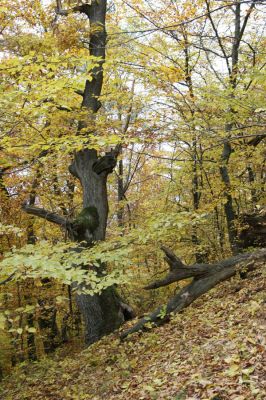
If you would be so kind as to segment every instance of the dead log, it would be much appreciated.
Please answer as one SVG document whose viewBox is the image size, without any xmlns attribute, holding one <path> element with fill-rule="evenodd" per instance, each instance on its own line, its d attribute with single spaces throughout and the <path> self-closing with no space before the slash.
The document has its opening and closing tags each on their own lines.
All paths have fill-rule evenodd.
<svg viewBox="0 0 266 400">
<path fill-rule="evenodd" d="M 141 319 L 132 327 L 121 334 L 121 340 L 125 339 L 130 334 L 147 329 L 147 324 L 153 323 L 156 327 L 170 320 L 170 314 L 176 314 L 191 304 L 195 300 L 214 287 L 219 283 L 232 277 L 240 270 L 250 271 L 256 267 L 256 260 L 262 261 L 266 261 L 266 249 L 262 249 L 251 253 L 243 253 L 212 264 L 195 264 L 191 266 L 184 265 L 180 259 L 168 248 L 161 247 L 165 254 L 165 259 L 169 266 L 169 273 L 165 278 L 152 283 L 145 287 L 146 290 L 155 289 L 188 278 L 193 278 L 192 282 L 183 288 L 168 302 L 166 306 L 160 306 L 148 316 Z"/>
</svg>

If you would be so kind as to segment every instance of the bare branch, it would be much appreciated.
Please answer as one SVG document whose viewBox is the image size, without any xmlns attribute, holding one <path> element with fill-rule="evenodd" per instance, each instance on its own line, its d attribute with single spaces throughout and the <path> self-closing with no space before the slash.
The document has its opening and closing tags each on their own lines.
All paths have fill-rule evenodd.
<svg viewBox="0 0 266 400">
<path fill-rule="evenodd" d="M 82 98 L 84 95 L 84 91 L 82 90 L 75 90 L 75 93 L 81 96 Z"/>
<path fill-rule="evenodd" d="M 245 17 L 240 31 L 239 36 L 237 40 L 238 46 L 238 48 L 241 41 L 247 25 L 247 23 L 251 14 L 252 10 L 254 9 L 255 5 L 257 2 L 257 0 L 253 0 L 253 1 L 248 10 Z"/>
<path fill-rule="evenodd" d="M 205 0 L 205 2 L 207 9 L 208 13 L 207 15 L 209 19 L 211 24 L 216 38 L 218 42 L 220 48 L 222 52 L 225 59 L 228 71 L 229 76 L 231 76 L 231 69 L 229 63 L 229 57 L 226 53 L 220 36 L 216 27 L 214 23 L 213 19 L 211 15 L 212 11 L 210 9 L 209 1 L 207 0 Z"/>
<path fill-rule="evenodd" d="M 61 0 L 56 0 L 56 2 L 57 6 L 55 12 L 56 10 L 56 14 L 64 16 L 66 16 L 70 13 L 69 12 L 68 10 L 63 10 Z"/>
<path fill-rule="evenodd" d="M 15 272 L 13 273 L 8 277 L 4 280 L 0 282 L 0 285 L 3 285 L 7 283 L 12 280 L 12 279 L 15 275 Z"/>
<path fill-rule="evenodd" d="M 27 213 L 47 220 L 48 221 L 64 227 L 66 227 L 70 226 L 70 222 L 68 221 L 64 218 L 55 213 L 48 211 L 44 209 L 32 206 L 26 205 L 28 204 L 22 204 L 22 209 Z"/>
<path fill-rule="evenodd" d="M 93 171 L 99 175 L 102 173 L 104 173 L 108 174 L 112 172 L 115 167 L 117 163 L 117 158 L 120 153 L 122 147 L 119 143 L 116 147 L 109 152 L 105 153 L 105 155 L 99 158 L 94 162 L 93 167 Z"/>
<path fill-rule="evenodd" d="M 186 267 L 185 266 L 182 262 L 173 252 L 173 251 L 165 246 L 161 246 L 161 250 L 165 253 L 165 259 L 168 264 L 169 264 L 170 268 L 171 271 L 182 268 Z"/>
<path fill-rule="evenodd" d="M 202 277 L 210 272 L 210 266 L 207 264 L 197 264 L 193 266 L 188 266 L 184 265 L 180 259 L 168 248 L 163 245 L 161 248 L 165 254 L 164 260 L 168 263 L 169 267 L 169 272 L 166 277 L 161 280 L 156 281 L 146 286 L 144 289 L 149 290 L 154 289 L 171 284 L 171 283 L 190 278 L 192 277 L 197 278 Z"/>
</svg>

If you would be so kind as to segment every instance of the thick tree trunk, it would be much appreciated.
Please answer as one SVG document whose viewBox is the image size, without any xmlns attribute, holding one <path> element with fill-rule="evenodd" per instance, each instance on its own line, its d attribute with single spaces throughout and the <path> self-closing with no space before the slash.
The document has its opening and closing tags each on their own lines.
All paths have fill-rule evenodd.
<svg viewBox="0 0 266 400">
<path fill-rule="evenodd" d="M 75 153 L 73 161 L 69 168 L 70 173 L 79 180 L 83 191 L 83 209 L 78 219 L 72 222 L 58 215 L 39 208 L 34 207 L 29 204 L 24 204 L 23 208 L 27 213 L 44 218 L 65 228 L 68 232 L 71 238 L 78 242 L 86 242 L 85 247 L 92 246 L 94 241 L 105 240 L 108 211 L 107 184 L 107 175 L 113 171 L 120 150 L 120 146 L 102 156 L 98 154 L 96 150 L 90 147 L 89 139 L 82 150 Z M 57 0 L 57 13 L 63 15 L 67 15 L 71 12 L 78 12 L 83 13 L 89 18 L 91 31 L 89 47 L 89 55 L 98 58 L 97 65 L 91 70 L 91 78 L 86 81 L 81 107 L 87 111 L 92 126 L 88 126 L 87 122 L 80 120 L 77 134 L 86 135 L 86 128 L 90 134 L 94 131 L 93 127 L 97 112 L 101 106 L 99 98 L 102 89 L 103 79 L 103 64 L 105 60 L 106 32 L 105 28 L 106 6 L 107 0 L 93 0 L 89 3 L 78 5 L 70 10 L 62 10 L 61 1 Z M 109 333 L 121 325 L 124 320 L 123 308 L 114 287 L 110 287 L 100 294 L 91 295 L 81 294 L 77 295 L 77 302 L 85 324 L 85 340 L 87 345 L 96 341 L 104 335 Z M 93 223 L 93 227 L 80 222 L 84 212 Z M 101 275 L 106 265 L 102 265 L 97 271 Z M 82 250 L 82 244 L 76 248 L 77 254 Z"/>
<path fill-rule="evenodd" d="M 244 267 L 245 271 L 254 269 L 254 262 L 256 259 L 266 261 L 266 248 L 254 253 L 247 253 L 238 255 L 213 264 L 195 264 L 191 266 L 185 266 L 180 259 L 178 259 L 172 251 L 164 247 L 162 248 L 166 255 L 165 259 L 169 265 L 170 269 L 169 274 L 162 280 L 154 282 L 146 287 L 147 290 L 159 288 L 184 279 L 193 278 L 193 281 L 182 289 L 168 302 L 166 306 L 159 307 L 152 313 L 148 316 L 143 318 L 131 328 L 122 333 L 121 338 L 124 339 L 129 335 L 136 332 L 141 331 L 146 329 L 148 323 L 152 323 L 157 326 L 169 321 L 171 312 L 176 314 L 191 304 L 195 300 L 203 294 L 207 292 L 219 283 L 235 275 L 237 271 L 237 265 L 242 262 L 245 263 Z"/>
<path fill-rule="evenodd" d="M 106 165 L 102 159 L 98 159 L 96 151 L 86 149 L 76 154 L 73 164 L 70 167 L 71 172 L 80 180 L 83 190 L 83 208 L 96 207 L 99 218 L 99 224 L 92 233 L 92 241 L 105 240 L 108 211 L 107 187 L 106 185 L 108 169 L 105 170 Z M 84 320 L 85 328 L 85 343 L 89 345 L 96 341 L 101 337 L 111 332 L 120 326 L 124 320 L 119 301 L 114 288 L 110 287 L 100 294 L 90 295 L 83 294 L 77 295 L 77 304 Z M 79 241 L 87 241 L 87 237 L 79 237 Z M 102 267 L 97 269 L 100 274 L 105 267 L 103 264 Z M 99 172 L 95 173 L 95 168 Z M 104 170 L 101 169 L 104 164 Z"/>
<path fill-rule="evenodd" d="M 103 336 L 112 332 L 120 326 L 124 320 L 123 313 L 121 309 L 119 300 L 113 287 L 109 287 L 100 295 L 96 294 L 93 296 L 84 295 L 82 294 L 77 296 L 77 304 L 83 316 L 85 327 L 85 342 L 88 346 L 93 343 Z"/>
<path fill-rule="evenodd" d="M 99 157 L 96 150 L 89 148 L 89 141 L 87 147 L 76 153 L 72 164 L 69 169 L 73 176 L 79 179 L 83 190 L 83 209 L 91 209 L 96 210 L 98 220 L 97 225 L 91 233 L 89 245 L 93 242 L 105 239 L 108 213 L 107 182 L 107 175 L 111 173 L 116 164 L 117 152 L 108 153 L 103 157 Z M 101 93 L 103 81 L 103 64 L 105 60 L 106 32 L 105 28 L 106 6 L 106 0 L 92 0 L 91 5 L 87 4 L 76 7 L 76 11 L 86 14 L 90 22 L 91 32 L 89 47 L 90 56 L 99 57 L 98 65 L 92 69 L 92 79 L 86 81 L 86 83 L 83 95 L 82 107 L 87 109 L 91 119 L 92 124 L 96 114 L 101 106 L 99 99 Z M 83 294 L 77 296 L 77 303 L 84 320 L 85 328 L 85 342 L 88 345 L 96 341 L 102 336 L 111 332 L 115 329 L 120 326 L 123 321 L 123 316 L 119 302 L 113 287 L 110 287 L 101 294 L 96 294 L 93 296 Z M 78 241 L 88 241 L 88 237 L 85 235 L 79 235 Z M 80 120 L 80 128 L 86 128 L 86 123 Z M 104 268 L 104 264 L 99 270 L 100 275 Z"/>
</svg>

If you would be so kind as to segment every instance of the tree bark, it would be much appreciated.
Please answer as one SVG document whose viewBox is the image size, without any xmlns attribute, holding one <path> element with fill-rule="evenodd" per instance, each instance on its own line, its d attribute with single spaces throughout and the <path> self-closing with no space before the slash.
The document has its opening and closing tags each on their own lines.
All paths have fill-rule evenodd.
<svg viewBox="0 0 266 400">
<path fill-rule="evenodd" d="M 189 94 L 190 101 L 189 108 L 191 114 L 193 129 L 194 130 L 191 149 L 192 153 L 193 164 L 192 171 L 192 193 L 193 209 L 196 213 L 199 208 L 201 195 L 199 187 L 198 154 L 198 139 L 197 134 L 195 128 L 195 107 L 194 103 L 195 99 L 194 94 L 194 90 L 192 76 L 192 69 L 190 63 L 190 59 L 189 44 L 187 34 L 184 28 L 183 31 L 184 46 L 185 66 L 185 79 L 187 86 Z M 204 261 L 204 255 L 199 251 L 200 241 L 198 234 L 198 230 L 196 225 L 192 227 L 192 233 L 191 237 L 194 248 L 194 253 L 196 262 L 199 263 Z"/>
<path fill-rule="evenodd" d="M 234 34 L 230 57 L 227 53 L 223 41 L 213 20 L 211 14 L 210 4 L 208 0 L 205 0 L 206 7 L 208 12 L 208 16 L 217 41 L 226 62 L 229 80 L 229 86 L 232 91 L 231 97 L 234 98 L 234 93 L 238 84 L 237 80 L 239 75 L 239 50 L 242 38 L 246 30 L 247 24 L 251 14 L 258 0 L 251 1 L 249 7 L 245 13 L 242 24 L 241 23 L 241 1 L 237 0 L 232 6 L 234 14 Z M 221 179 L 224 185 L 224 195 L 225 199 L 224 210 L 227 226 L 229 243 L 233 254 L 237 254 L 241 248 L 237 237 L 236 216 L 233 203 L 233 198 L 231 194 L 231 181 L 229 173 L 229 161 L 233 150 L 230 143 L 230 139 L 231 131 L 234 125 L 233 117 L 231 122 L 226 125 L 225 130 L 227 134 L 223 144 L 223 151 L 221 155 L 221 160 L 220 173 Z M 235 113 L 233 107 L 230 107 L 230 113 Z M 258 141 L 263 140 L 259 138 Z"/>
<path fill-rule="evenodd" d="M 103 156 L 99 156 L 96 150 L 90 147 L 89 138 L 87 143 L 82 150 L 75 153 L 73 161 L 69 167 L 70 173 L 81 182 L 83 193 L 83 209 L 93 209 L 97 214 L 98 224 L 90 234 L 90 241 L 84 233 L 75 235 L 73 223 L 58 215 L 26 204 L 22 207 L 27 213 L 41 217 L 59 225 L 67 230 L 71 238 L 81 242 L 87 242 L 87 246 L 91 246 L 93 242 L 105 239 L 108 213 L 107 182 L 107 175 L 113 171 L 120 150 L 120 146 Z M 85 121 L 79 121 L 78 135 L 86 135 L 86 129 L 90 133 L 94 130 L 93 127 L 96 114 L 101 106 L 99 98 L 102 89 L 103 79 L 103 64 L 105 60 L 106 32 L 105 28 L 106 6 L 107 0 L 92 0 L 90 4 L 79 5 L 69 10 L 62 10 L 61 1 L 57 0 L 57 13 L 61 15 L 67 15 L 72 12 L 84 13 L 89 18 L 91 31 L 89 46 L 89 55 L 98 58 L 97 65 L 91 70 L 91 79 L 86 81 L 81 107 L 87 111 L 92 126 L 88 126 Z M 85 341 L 87 345 L 96 341 L 101 337 L 119 327 L 124 320 L 119 301 L 114 287 L 110 287 L 101 294 L 90 295 L 82 294 L 77 296 L 77 302 L 85 324 Z M 102 265 L 98 270 L 100 275 L 106 266 Z M 77 253 L 82 251 L 82 246 L 77 246 Z"/>
<path fill-rule="evenodd" d="M 236 223 L 236 217 L 233 205 L 233 200 L 232 196 L 230 192 L 231 188 L 230 176 L 229 175 L 228 165 L 232 150 L 230 142 L 226 139 L 223 146 L 223 152 L 221 158 L 221 162 L 222 164 L 220 168 L 220 173 L 221 179 L 224 185 L 224 194 L 226 201 L 224 205 L 224 210 L 227 224 L 228 236 L 231 249 L 233 254 L 237 254 L 239 247 L 237 240 L 237 231 L 235 221 Z"/>
<path fill-rule="evenodd" d="M 107 153 L 104 157 L 99 157 L 96 150 L 90 147 L 89 141 L 87 147 L 75 154 L 73 162 L 68 169 L 74 177 L 78 178 L 82 186 L 83 192 L 83 209 L 90 207 L 96 208 L 99 219 L 98 225 L 92 233 L 92 241 L 105 240 L 108 212 L 107 181 L 108 174 L 112 172 L 115 166 L 118 153 L 117 150 Z M 106 6 L 107 0 L 93 0 L 89 6 L 88 4 L 77 7 L 74 11 L 82 12 L 86 14 L 90 21 L 91 33 L 89 45 L 89 52 L 91 56 L 98 57 L 98 65 L 91 70 L 92 79 L 86 81 L 85 87 L 83 95 L 82 107 L 88 110 L 92 123 L 95 115 L 101 106 L 99 99 L 101 93 L 103 81 L 103 64 L 105 60 L 106 32 L 105 28 Z M 123 321 L 123 315 L 114 288 L 110 287 L 101 294 L 96 294 L 93 296 L 83 294 L 77 296 L 77 302 L 85 324 L 85 342 L 88 345 L 96 341 L 102 336 L 111 332 L 115 329 L 120 326 Z M 80 120 L 79 129 L 86 129 L 86 124 Z M 100 274 L 106 266 L 102 265 L 99 271 Z M 86 241 L 86 237 L 79 237 L 81 241 Z"/>
<path fill-rule="evenodd" d="M 157 326 L 169 321 L 171 312 L 176 314 L 191 304 L 195 300 L 203 294 L 207 292 L 219 283 L 233 276 L 237 273 L 239 263 L 243 262 L 245 271 L 254 269 L 255 260 L 266 260 L 266 248 L 253 253 L 248 253 L 240 254 L 213 264 L 195 264 L 191 266 L 185 266 L 180 259 L 176 257 L 172 251 L 162 246 L 162 248 L 166 255 L 165 259 L 169 265 L 170 269 L 168 275 L 163 279 L 152 283 L 145 287 L 146 290 L 155 289 L 188 278 L 193 278 L 192 282 L 179 291 L 167 304 L 166 307 L 162 306 L 158 308 L 148 316 L 141 319 L 134 326 L 122 333 L 121 339 L 125 339 L 130 334 L 147 329 L 147 324 L 152 323 Z"/>
</svg>

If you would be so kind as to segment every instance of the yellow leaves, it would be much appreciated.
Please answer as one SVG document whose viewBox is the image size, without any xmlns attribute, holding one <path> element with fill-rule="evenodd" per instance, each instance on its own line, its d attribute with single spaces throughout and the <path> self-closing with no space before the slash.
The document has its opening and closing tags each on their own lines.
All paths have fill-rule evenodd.
<svg viewBox="0 0 266 400">
<path fill-rule="evenodd" d="M 230 368 L 225 371 L 225 374 L 229 376 L 229 377 L 233 377 L 239 375 L 240 367 L 240 365 L 239 364 L 235 364 L 233 363 L 230 367 Z"/>
<path fill-rule="evenodd" d="M 255 370 L 255 366 L 251 366 L 247 368 L 242 368 L 241 364 L 239 363 L 232 363 L 228 369 L 226 370 L 225 371 L 225 375 L 229 376 L 229 377 L 233 378 L 237 376 L 241 376 L 241 380 L 244 384 L 245 381 L 247 383 L 249 379 L 249 377 Z"/>
<path fill-rule="evenodd" d="M 9 11 L 7 7 L 3 6 L 0 6 L 0 21 L 4 21 L 5 18 L 8 12 Z"/>
<path fill-rule="evenodd" d="M 250 347 L 255 348 L 249 338 L 256 342 L 256 331 L 263 333 L 263 328 L 255 325 L 257 319 L 246 314 L 244 307 L 249 301 L 238 292 L 231 293 L 231 282 L 225 282 L 211 293 L 199 300 L 196 307 L 191 307 L 179 315 L 179 319 L 156 329 L 156 335 L 154 332 L 131 336 L 130 341 L 119 342 L 116 334 L 106 337 L 86 350 L 79 353 L 71 354 L 62 360 L 59 355 L 59 361 L 46 359 L 34 365 L 34 371 L 23 366 L 17 374 L 4 384 L 12 395 L 12 400 L 17 400 L 26 395 L 30 398 L 43 398 L 43 393 L 48 392 L 53 381 L 53 396 L 59 399 L 74 399 L 77 393 L 86 393 L 88 399 L 108 399 L 112 400 L 123 399 L 133 400 L 142 398 L 151 400 L 156 398 L 176 400 L 200 399 L 210 400 L 216 397 L 242 400 L 260 398 L 264 394 L 263 379 L 263 364 L 264 360 L 262 351 L 251 354 Z M 261 274 L 248 282 L 249 296 L 253 296 L 261 282 Z M 228 332 L 233 322 L 236 334 L 233 339 L 228 338 Z M 77 383 L 73 390 L 73 381 Z M 247 348 L 244 353 L 243 343 Z"/>
<path fill-rule="evenodd" d="M 5 225 L 1 223 L 0 224 L 0 236 L 3 235 L 9 235 L 13 234 L 19 236 L 17 237 L 21 237 L 23 234 L 23 229 L 16 227 L 12 225 Z"/>
<path fill-rule="evenodd" d="M 25 326 L 25 328 L 24 329 L 20 327 L 18 328 L 12 328 L 7 331 L 11 333 L 16 333 L 21 336 L 24 332 L 32 333 L 36 333 L 36 329 L 35 327 L 31 327 Z"/>
<path fill-rule="evenodd" d="M 242 374 L 246 375 L 248 376 L 254 372 L 255 368 L 255 366 L 253 366 L 246 368 L 242 369 Z"/>
<path fill-rule="evenodd" d="M 260 309 L 261 311 L 263 301 L 258 302 L 254 300 L 253 300 L 249 303 L 248 308 L 248 310 L 251 314 L 253 317 Z"/>
<path fill-rule="evenodd" d="M 6 316 L 2 313 L 0 313 L 0 331 L 5 329 L 6 325 Z"/>
<path fill-rule="evenodd" d="M 32 333 L 36 333 L 36 328 L 34 327 L 26 327 L 27 332 Z"/>
<path fill-rule="evenodd" d="M 37 283 L 39 279 L 46 277 L 55 279 L 68 285 L 74 282 L 79 284 L 84 283 L 84 291 L 89 294 L 99 293 L 103 290 L 114 284 L 127 282 L 127 277 L 122 270 L 113 268 L 111 272 L 100 278 L 94 270 L 87 271 L 82 268 L 83 265 L 97 265 L 99 261 L 112 263 L 115 265 L 126 251 L 126 249 L 122 250 L 117 254 L 114 252 L 110 254 L 101 254 L 97 248 L 85 250 L 77 256 L 77 252 L 73 248 L 73 243 L 67 243 L 52 245 L 48 242 L 43 241 L 34 246 L 29 244 L 19 249 L 14 249 L 11 253 L 7 254 L 5 259 L 0 262 L 1 273 L 8 275 L 14 271 L 17 273 L 17 279 L 21 279 L 34 278 Z M 57 302 L 61 303 L 64 299 L 59 297 Z"/>
<path fill-rule="evenodd" d="M 184 79 L 184 75 L 183 71 L 179 68 L 171 66 L 167 66 L 161 65 L 158 68 L 158 72 L 161 77 L 171 82 L 171 83 L 175 83 L 183 79 Z"/>
</svg>

